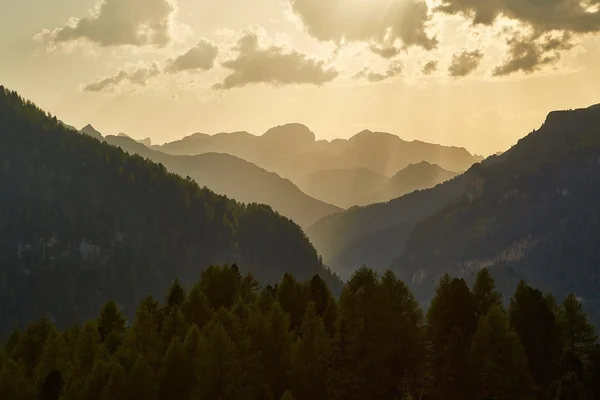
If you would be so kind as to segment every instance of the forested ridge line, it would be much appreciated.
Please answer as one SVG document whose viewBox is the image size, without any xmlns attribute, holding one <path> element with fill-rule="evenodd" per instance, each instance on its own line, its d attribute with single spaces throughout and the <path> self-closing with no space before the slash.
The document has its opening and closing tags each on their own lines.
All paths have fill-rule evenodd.
<svg viewBox="0 0 600 400">
<path fill-rule="evenodd" d="M 162 166 L 65 127 L 55 118 L 18 95 L 0 86 L 0 337 L 9 327 L 22 326 L 46 315 L 60 327 L 92 317 L 107 299 L 113 299 L 121 304 L 126 315 L 132 317 L 138 304 L 149 294 L 162 298 L 175 277 L 188 289 L 197 279 L 202 269 L 210 265 L 236 262 L 262 282 L 275 284 L 287 271 L 300 279 L 308 279 L 316 273 L 338 292 L 342 283 L 319 259 L 317 252 L 298 225 L 262 204 L 241 204 L 197 185 L 195 181 L 170 173 Z"/>
<path fill-rule="evenodd" d="M 570 295 L 560 303 L 521 281 L 506 310 L 488 270 L 480 270 L 472 289 L 461 279 L 444 276 L 438 284 L 436 294 L 425 315 L 407 286 L 390 271 L 381 276 L 365 266 L 354 273 L 337 300 L 317 274 L 309 281 L 298 281 L 288 273 L 279 284 L 261 287 L 251 275 L 241 275 L 237 266 L 213 266 L 203 271 L 199 281 L 187 292 L 176 279 L 161 303 L 150 296 L 140 303 L 134 319 L 128 321 L 114 301 L 108 301 L 95 318 L 59 331 L 48 318 L 33 322 L 24 331 L 14 330 L 0 348 L 0 391 L 3 399 L 140 399 L 148 400 L 229 399 L 343 400 L 350 399 L 513 400 L 518 399 L 565 400 L 592 399 L 600 397 L 600 350 L 595 333 L 575 296 Z"/>
</svg>

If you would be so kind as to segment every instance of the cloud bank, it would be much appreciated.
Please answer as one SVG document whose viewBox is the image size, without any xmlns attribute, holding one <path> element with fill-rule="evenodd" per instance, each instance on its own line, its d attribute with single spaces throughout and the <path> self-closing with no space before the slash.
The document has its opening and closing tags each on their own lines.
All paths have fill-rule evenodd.
<svg viewBox="0 0 600 400">
<path fill-rule="evenodd" d="M 216 89 L 230 89 L 255 84 L 266 84 L 272 86 L 281 86 L 295 84 L 309 84 L 320 86 L 335 79 L 339 75 L 335 69 L 326 67 L 324 62 L 310 58 L 306 55 L 294 50 L 287 50 L 282 47 L 276 46 L 260 47 L 258 35 L 254 32 L 246 32 L 238 41 L 235 50 L 238 56 L 223 62 L 222 66 L 232 72 L 223 81 L 213 86 Z"/>
<path fill-rule="evenodd" d="M 66 26 L 45 32 L 45 36 L 49 36 L 51 42 L 57 44 L 81 40 L 86 40 L 102 47 L 119 46 L 125 45 L 138 46 L 152 45 L 158 47 L 165 47 L 171 40 L 170 26 L 177 10 L 176 0 L 100 0 L 96 5 L 93 15 L 87 18 L 72 18 Z"/>
</svg>

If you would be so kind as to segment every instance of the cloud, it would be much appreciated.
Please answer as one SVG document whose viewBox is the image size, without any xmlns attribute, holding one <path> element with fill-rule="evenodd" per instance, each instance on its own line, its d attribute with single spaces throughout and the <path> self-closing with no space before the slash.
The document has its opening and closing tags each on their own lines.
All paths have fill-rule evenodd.
<svg viewBox="0 0 600 400">
<path fill-rule="evenodd" d="M 151 45 L 164 48 L 171 40 L 170 26 L 177 10 L 176 0 L 100 0 L 96 5 L 93 15 L 88 18 L 72 18 L 66 26 L 50 31 L 44 31 L 41 37 L 49 37 L 52 44 L 57 44 L 75 41 L 83 39 L 103 47 L 127 45 L 138 46 Z"/>
<path fill-rule="evenodd" d="M 218 47 L 213 43 L 205 39 L 201 39 L 197 45 L 184 54 L 169 62 L 165 70 L 166 72 L 173 73 L 189 70 L 209 70 L 213 68 L 216 59 L 219 53 Z"/>
<path fill-rule="evenodd" d="M 141 65 L 127 70 L 123 69 L 119 71 L 114 76 L 103 78 L 99 78 L 88 84 L 83 87 L 83 91 L 94 92 L 110 92 L 126 81 L 135 86 L 146 86 L 149 80 L 157 76 L 161 73 L 159 66 L 155 63 L 154 63 L 147 66 Z"/>
<path fill-rule="evenodd" d="M 402 49 L 394 46 L 383 47 L 375 44 L 371 44 L 370 49 L 373 53 L 378 55 L 386 59 L 390 59 L 395 57 L 400 53 Z"/>
<path fill-rule="evenodd" d="M 470 51 L 464 51 L 459 54 L 455 54 L 452 59 L 450 65 L 448 69 L 449 75 L 453 77 L 463 77 L 468 75 L 477 69 L 483 57 L 483 53 L 478 50 Z"/>
<path fill-rule="evenodd" d="M 491 25 L 501 16 L 521 22 L 540 32 L 548 32 L 556 30 L 578 33 L 600 32 L 600 12 L 597 8 L 600 4 L 600 0 L 589 0 L 585 1 L 573 0 L 453 0 L 444 0 L 437 10 L 450 14 L 461 14 L 472 19 L 475 24 Z"/>
<path fill-rule="evenodd" d="M 354 0 L 290 0 L 292 11 L 299 17 L 308 33 L 315 38 L 321 41 L 330 41 L 340 45 L 346 42 L 363 42 L 371 44 L 378 48 L 392 48 L 399 40 L 405 47 L 418 46 L 430 51 L 438 45 L 437 38 L 429 36 L 426 30 L 431 18 L 426 0 L 366 0 L 362 1 Z"/>
<path fill-rule="evenodd" d="M 574 46 L 571 41 L 571 35 L 566 33 L 559 37 L 548 35 L 541 37 L 535 37 L 535 35 L 524 36 L 516 35 L 514 37 L 507 39 L 508 51 L 503 64 L 495 68 L 493 72 L 493 76 L 504 76 L 519 72 L 530 74 L 541 69 L 544 65 L 552 65 L 559 61 L 561 57 L 561 51 L 566 50 L 570 50 Z"/>
<path fill-rule="evenodd" d="M 273 86 L 280 86 L 294 84 L 310 84 L 319 86 L 336 78 L 339 74 L 335 69 L 326 67 L 324 62 L 316 60 L 294 50 L 289 51 L 281 47 L 273 45 L 268 47 L 260 47 L 257 33 L 248 31 L 239 39 L 235 49 L 237 56 L 222 63 L 223 67 L 233 71 L 221 82 L 212 87 L 216 89 L 229 89 L 237 87 L 242 87 L 253 84 L 265 84 Z"/>
<path fill-rule="evenodd" d="M 577 36 L 600 33 L 600 0 L 442 0 L 441 4 L 435 10 L 439 12 L 462 15 L 471 20 L 474 25 L 492 26 L 501 19 L 507 19 L 517 23 L 520 27 L 521 32 L 515 31 L 511 33 L 504 32 L 504 37 L 508 36 L 507 40 L 508 48 L 504 62 L 493 71 L 493 76 L 503 76 L 518 72 L 531 73 L 540 70 L 543 66 L 555 64 L 561 57 L 561 53 L 572 48 L 571 39 Z M 552 39 L 545 39 L 549 34 Z M 528 32 L 525 36 L 522 32 Z"/>
<path fill-rule="evenodd" d="M 437 71 L 438 65 L 438 61 L 434 60 L 427 62 L 422 68 L 421 72 L 425 75 L 429 75 Z"/>
<path fill-rule="evenodd" d="M 354 79 L 365 79 L 370 82 L 374 83 L 383 81 L 391 78 L 396 77 L 401 75 L 404 69 L 404 65 L 398 61 L 393 61 L 390 65 L 385 73 L 378 73 L 371 70 L 367 67 L 360 71 L 355 75 L 354 74 Z"/>
</svg>

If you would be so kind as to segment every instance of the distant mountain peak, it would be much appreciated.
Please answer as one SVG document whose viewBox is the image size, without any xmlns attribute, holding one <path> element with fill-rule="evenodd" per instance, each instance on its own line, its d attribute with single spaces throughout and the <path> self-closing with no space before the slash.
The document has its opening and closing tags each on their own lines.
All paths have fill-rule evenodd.
<svg viewBox="0 0 600 400">
<path fill-rule="evenodd" d="M 272 140 L 279 140 L 292 141 L 298 144 L 306 144 L 316 142 L 316 136 L 306 125 L 299 123 L 289 123 L 271 128 L 265 132 L 262 136 L 263 139 Z"/>
<path fill-rule="evenodd" d="M 101 133 L 94 128 L 91 124 L 87 124 L 85 127 L 80 130 L 80 132 L 90 136 L 98 139 L 102 139 L 103 137 Z"/>
</svg>

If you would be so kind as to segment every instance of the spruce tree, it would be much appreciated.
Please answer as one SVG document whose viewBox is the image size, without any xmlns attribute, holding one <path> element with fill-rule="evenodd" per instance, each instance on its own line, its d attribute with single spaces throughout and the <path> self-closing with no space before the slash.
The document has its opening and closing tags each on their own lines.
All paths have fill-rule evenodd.
<svg viewBox="0 0 600 400">
<path fill-rule="evenodd" d="M 594 326 L 589 323 L 581 304 L 573 294 L 569 294 L 565 299 L 562 305 L 559 309 L 558 318 L 558 322 L 565 347 L 565 351 L 578 356 L 584 360 L 590 351 L 596 343 L 598 338 L 596 334 Z"/>
<path fill-rule="evenodd" d="M 129 394 L 131 400 L 158 400 L 159 390 L 157 379 L 152 368 L 148 365 L 143 356 L 139 355 L 137 358 L 129 374 L 128 380 Z"/>
<path fill-rule="evenodd" d="M 476 307 L 477 316 L 480 317 L 485 316 L 492 306 L 502 307 L 502 296 L 496 289 L 495 283 L 487 268 L 484 268 L 478 272 L 473 289 L 473 294 Z"/>
<path fill-rule="evenodd" d="M 115 332 L 119 334 L 124 334 L 126 323 L 126 319 L 119 308 L 119 306 L 113 301 L 106 302 L 101 311 L 98 320 L 98 329 L 102 343 L 111 332 Z"/>
<path fill-rule="evenodd" d="M 301 328 L 301 334 L 296 349 L 296 353 L 294 361 L 294 392 L 298 400 L 313 400 L 326 399 L 327 391 L 327 371 L 330 349 L 330 341 L 321 319 L 316 311 L 315 303 L 310 301 L 306 309 Z"/>
<path fill-rule="evenodd" d="M 516 333 L 508 327 L 508 317 L 498 305 L 492 305 L 484 317 L 480 318 L 477 329 L 472 340 L 470 355 L 474 394 L 476 399 L 496 399 L 500 400 L 525 399 L 533 398 L 534 393 L 534 383 L 528 367 L 525 351 Z"/>
</svg>

